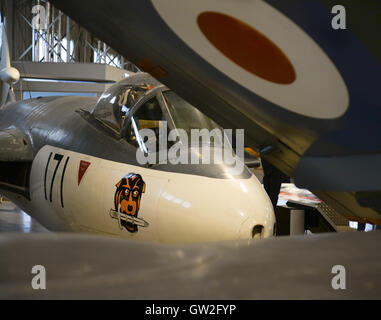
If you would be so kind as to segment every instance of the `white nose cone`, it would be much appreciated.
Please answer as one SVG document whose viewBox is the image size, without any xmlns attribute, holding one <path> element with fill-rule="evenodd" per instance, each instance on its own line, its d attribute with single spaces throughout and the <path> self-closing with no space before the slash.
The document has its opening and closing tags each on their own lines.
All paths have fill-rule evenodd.
<svg viewBox="0 0 381 320">
<path fill-rule="evenodd" d="M 252 178 L 240 181 L 240 188 L 243 192 L 236 195 L 236 199 L 241 198 L 239 204 L 236 209 L 238 213 L 245 216 L 245 220 L 241 224 L 239 232 L 239 239 L 264 238 L 272 236 L 274 232 L 275 222 L 276 222 L 273 208 L 269 198 L 263 187 L 254 175 Z"/>
<path fill-rule="evenodd" d="M 219 179 L 182 174 L 171 178 L 158 202 L 157 230 L 159 241 L 164 242 L 202 242 L 247 239 L 255 237 L 267 237 L 272 235 L 275 221 L 275 215 L 270 200 L 259 181 L 253 176 L 247 179 Z"/>
</svg>

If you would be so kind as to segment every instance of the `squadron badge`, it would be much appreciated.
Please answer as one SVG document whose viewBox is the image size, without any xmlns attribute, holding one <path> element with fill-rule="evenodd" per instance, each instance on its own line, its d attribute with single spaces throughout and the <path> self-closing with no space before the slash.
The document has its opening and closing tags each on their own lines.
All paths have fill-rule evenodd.
<svg viewBox="0 0 381 320">
<path fill-rule="evenodd" d="M 138 215 L 142 193 L 145 193 L 145 183 L 142 178 L 141 175 L 133 173 L 129 173 L 120 180 L 116 185 L 116 189 L 114 199 L 114 209 L 110 209 L 110 216 L 113 218 L 118 220 L 120 229 L 124 228 L 133 234 L 138 231 L 138 227 L 146 227 L 150 224 L 143 219 L 138 217 Z"/>
</svg>

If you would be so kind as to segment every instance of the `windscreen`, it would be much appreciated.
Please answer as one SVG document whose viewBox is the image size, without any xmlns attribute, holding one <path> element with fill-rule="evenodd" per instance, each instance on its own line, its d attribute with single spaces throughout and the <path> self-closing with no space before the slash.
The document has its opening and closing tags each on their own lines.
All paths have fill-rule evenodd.
<svg viewBox="0 0 381 320">
<path fill-rule="evenodd" d="M 129 111 L 135 104 L 146 92 L 152 88 L 152 86 L 146 83 L 138 84 L 126 84 L 122 82 L 113 86 L 102 95 L 98 101 L 94 109 L 93 114 L 97 119 L 118 132 L 120 132 L 123 127 L 124 121 L 127 116 Z"/>
<path fill-rule="evenodd" d="M 206 129 L 210 131 L 216 128 L 222 130 L 222 128 L 212 120 L 206 116 L 196 108 L 183 99 L 174 92 L 172 91 L 165 91 L 163 95 L 168 107 L 170 113 L 174 122 L 176 128 L 180 128 L 185 130 L 190 137 L 191 129 Z"/>
</svg>

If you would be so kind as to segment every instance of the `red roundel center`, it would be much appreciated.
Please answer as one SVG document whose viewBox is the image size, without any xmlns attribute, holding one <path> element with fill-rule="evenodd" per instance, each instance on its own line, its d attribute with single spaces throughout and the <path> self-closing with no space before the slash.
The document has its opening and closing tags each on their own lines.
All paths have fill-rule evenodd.
<svg viewBox="0 0 381 320">
<path fill-rule="evenodd" d="M 199 27 L 205 36 L 213 45 L 217 49 L 228 58 L 247 71 L 259 77 L 272 82 L 280 84 L 290 84 L 296 80 L 296 74 L 294 68 L 290 61 L 280 48 L 264 35 L 247 24 L 233 17 L 220 13 L 207 11 L 198 15 L 197 22 Z"/>
</svg>

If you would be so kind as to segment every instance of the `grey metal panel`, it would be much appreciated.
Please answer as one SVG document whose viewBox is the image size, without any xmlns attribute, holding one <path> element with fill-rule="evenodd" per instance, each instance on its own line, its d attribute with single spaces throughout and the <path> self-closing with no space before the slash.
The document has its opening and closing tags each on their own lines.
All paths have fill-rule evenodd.
<svg viewBox="0 0 381 320">
<path fill-rule="evenodd" d="M 96 104 L 97 99 L 93 97 L 80 97 L 71 96 L 67 97 L 51 97 L 27 100 L 6 106 L 0 110 L 1 129 L 12 125 L 24 132 L 31 142 L 34 156 L 43 146 L 47 144 L 72 151 L 90 155 L 104 159 L 139 166 L 145 166 L 138 163 L 136 157 L 136 148 L 97 121 L 90 113 Z M 158 170 L 198 175 L 222 179 L 229 178 L 221 172 L 229 168 L 223 166 L 207 165 L 185 165 L 181 166 L 168 164 L 150 168 Z M 148 74 L 140 74 L 126 81 L 152 80 Z M 252 176 L 246 167 L 243 173 L 236 178 L 248 178 Z M 163 85 L 157 90 L 166 90 Z"/>
<path fill-rule="evenodd" d="M 18 83 L 15 87 L 15 90 L 18 91 L 22 90 L 24 92 L 32 91 L 33 92 L 67 92 L 88 93 L 86 92 L 92 93 L 96 93 L 100 94 L 109 88 L 113 84 L 101 83 L 87 83 L 81 82 L 83 83 L 75 82 L 56 82 L 34 81 L 32 82 L 20 80 L 23 84 Z"/>
<path fill-rule="evenodd" d="M 184 245 L 167 245 L 144 243 L 111 238 L 69 234 L 45 233 L 26 235 L 4 233 L 0 235 L 0 256 L 6 258 L 0 260 L 0 299 L 222 299 L 381 299 L 381 252 L 378 247 L 381 240 L 381 231 L 367 233 L 356 232 L 273 238 L 252 241 L 211 243 Z M 47 290 L 32 290 L 31 285 L 31 268 L 37 264 L 42 265 L 47 269 Z M 346 269 L 346 290 L 333 290 L 331 283 L 333 278 L 332 267 L 340 264 Z"/>
<path fill-rule="evenodd" d="M 21 75 L 21 80 L 13 86 L 17 93 L 30 91 L 43 92 L 76 92 L 95 93 L 99 95 L 110 87 L 114 83 L 121 80 L 126 76 L 133 74 L 132 72 L 103 64 L 79 63 L 48 63 L 26 62 L 14 61 L 13 66 L 18 69 Z M 47 80 L 65 80 L 58 82 L 52 82 Z M 34 79 L 32 81 L 25 78 Z"/>
<path fill-rule="evenodd" d="M 336 231 L 340 231 L 341 230 L 337 227 L 349 227 L 349 220 L 344 217 L 344 216 L 340 214 L 335 210 L 333 209 L 323 202 L 322 202 L 316 206 L 316 208 Z"/>
<path fill-rule="evenodd" d="M 53 79 L 71 80 L 92 81 L 110 81 L 115 82 L 123 79 L 126 74 L 132 74 L 129 71 L 103 64 L 79 63 L 56 63 L 44 62 L 40 63 L 36 62 L 27 62 L 13 61 L 12 66 L 19 70 L 20 74 L 25 77 L 40 77 L 45 78 L 49 77 Z"/>
<path fill-rule="evenodd" d="M 305 155 L 300 161 L 295 171 L 294 175 L 295 183 L 308 189 L 322 191 L 332 190 L 349 191 L 367 191 L 380 190 L 381 172 L 381 153 L 368 154 L 318 157 Z"/>
<path fill-rule="evenodd" d="M 0 130 L 0 161 L 33 161 L 33 154 L 31 146 L 28 137 L 19 130 L 15 128 L 11 128 L 4 130 Z"/>
<path fill-rule="evenodd" d="M 223 179 L 249 179 L 253 175 L 251 171 L 246 167 L 244 167 L 243 171 L 237 174 L 231 173 L 232 169 L 225 164 L 218 165 L 214 164 L 179 164 L 175 165 L 167 164 L 159 164 L 152 167 L 155 170 L 171 172 L 188 174 L 197 175 L 214 178 Z"/>
</svg>

